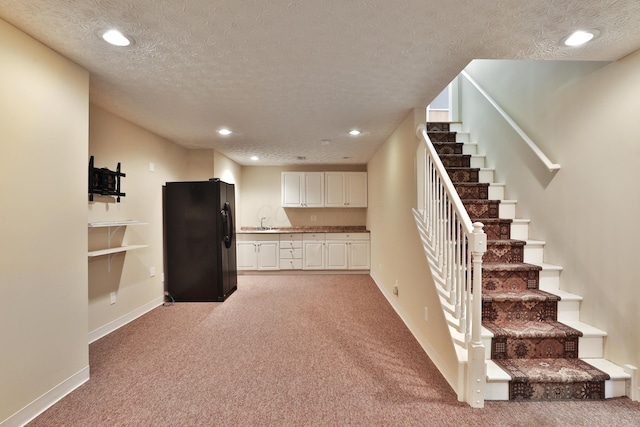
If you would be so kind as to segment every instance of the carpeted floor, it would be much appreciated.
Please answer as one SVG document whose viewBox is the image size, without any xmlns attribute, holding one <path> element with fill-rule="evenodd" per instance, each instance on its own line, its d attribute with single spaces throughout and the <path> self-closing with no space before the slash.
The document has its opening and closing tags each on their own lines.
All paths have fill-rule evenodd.
<svg viewBox="0 0 640 427">
<path fill-rule="evenodd" d="M 91 380 L 31 422 L 30 426 L 419 426 L 640 426 L 640 404 L 625 398 L 605 401 L 523 402 L 487 402 L 485 409 L 475 410 L 457 401 L 455 394 L 395 313 L 368 275 L 270 275 L 266 276 L 240 276 L 238 290 L 225 303 L 181 303 L 157 309 L 90 345 Z"/>
</svg>

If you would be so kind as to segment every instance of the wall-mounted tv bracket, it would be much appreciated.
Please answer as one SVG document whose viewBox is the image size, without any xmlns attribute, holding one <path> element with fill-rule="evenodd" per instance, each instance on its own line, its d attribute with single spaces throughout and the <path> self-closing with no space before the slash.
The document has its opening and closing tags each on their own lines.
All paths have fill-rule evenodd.
<svg viewBox="0 0 640 427">
<path fill-rule="evenodd" d="M 121 172 L 121 165 L 120 161 L 117 165 L 116 171 L 112 171 L 106 168 L 94 168 L 94 156 L 91 156 L 89 162 L 89 181 L 88 185 L 89 201 L 93 201 L 93 195 L 97 194 L 105 196 L 116 196 L 116 202 L 120 202 L 120 198 L 127 195 L 124 193 L 120 192 L 121 177 L 126 177 L 126 174 Z"/>
</svg>

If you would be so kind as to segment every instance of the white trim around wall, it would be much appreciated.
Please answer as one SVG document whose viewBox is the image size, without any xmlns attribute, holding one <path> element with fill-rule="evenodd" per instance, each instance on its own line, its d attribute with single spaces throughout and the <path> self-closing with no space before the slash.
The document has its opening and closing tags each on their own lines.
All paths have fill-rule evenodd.
<svg viewBox="0 0 640 427">
<path fill-rule="evenodd" d="M 25 425 L 77 388 L 89 380 L 89 366 L 86 367 L 62 382 L 11 416 L 0 423 L 0 427 L 17 427 Z"/>
<path fill-rule="evenodd" d="M 131 312 L 122 316 L 103 326 L 94 330 L 89 333 L 89 344 L 107 335 L 148 312 L 164 303 L 164 296 L 161 296 Z"/>
</svg>

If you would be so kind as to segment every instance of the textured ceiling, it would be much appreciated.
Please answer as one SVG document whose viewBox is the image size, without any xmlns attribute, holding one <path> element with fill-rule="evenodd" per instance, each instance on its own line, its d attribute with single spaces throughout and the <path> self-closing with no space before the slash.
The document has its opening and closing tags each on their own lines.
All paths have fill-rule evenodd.
<svg viewBox="0 0 640 427">
<path fill-rule="evenodd" d="M 262 165 L 302 164 L 365 164 L 412 108 L 426 106 L 469 61 L 476 58 L 616 60 L 640 47 L 640 2 L 633 0 L 446 0 L 298 0 L 1 0 L 0 16 L 91 72 L 90 102 L 172 141 L 190 148 L 214 148 L 241 164 L 252 164 L 248 157 L 258 155 Z M 596 28 L 602 33 L 594 42 L 581 49 L 561 47 L 559 41 L 578 28 Z M 136 39 L 134 45 L 118 49 L 102 42 L 99 32 L 115 26 Z M 222 138 L 215 131 L 228 126 L 235 134 Z M 346 135 L 351 128 L 363 129 L 364 134 L 356 138 Z"/>
</svg>

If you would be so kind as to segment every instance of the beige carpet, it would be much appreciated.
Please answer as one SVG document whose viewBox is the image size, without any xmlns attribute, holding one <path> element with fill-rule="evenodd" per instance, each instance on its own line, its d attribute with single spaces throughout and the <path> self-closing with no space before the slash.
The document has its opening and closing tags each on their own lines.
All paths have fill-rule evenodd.
<svg viewBox="0 0 640 427">
<path fill-rule="evenodd" d="M 592 402 L 487 402 L 485 409 L 475 410 L 457 401 L 454 393 L 384 298 L 370 277 L 365 275 L 294 275 L 288 276 L 240 276 L 238 290 L 225 303 L 181 303 L 157 309 L 90 345 L 91 380 L 32 422 L 32 426 L 498 426 L 640 426 L 640 405 L 625 398 Z"/>
</svg>

